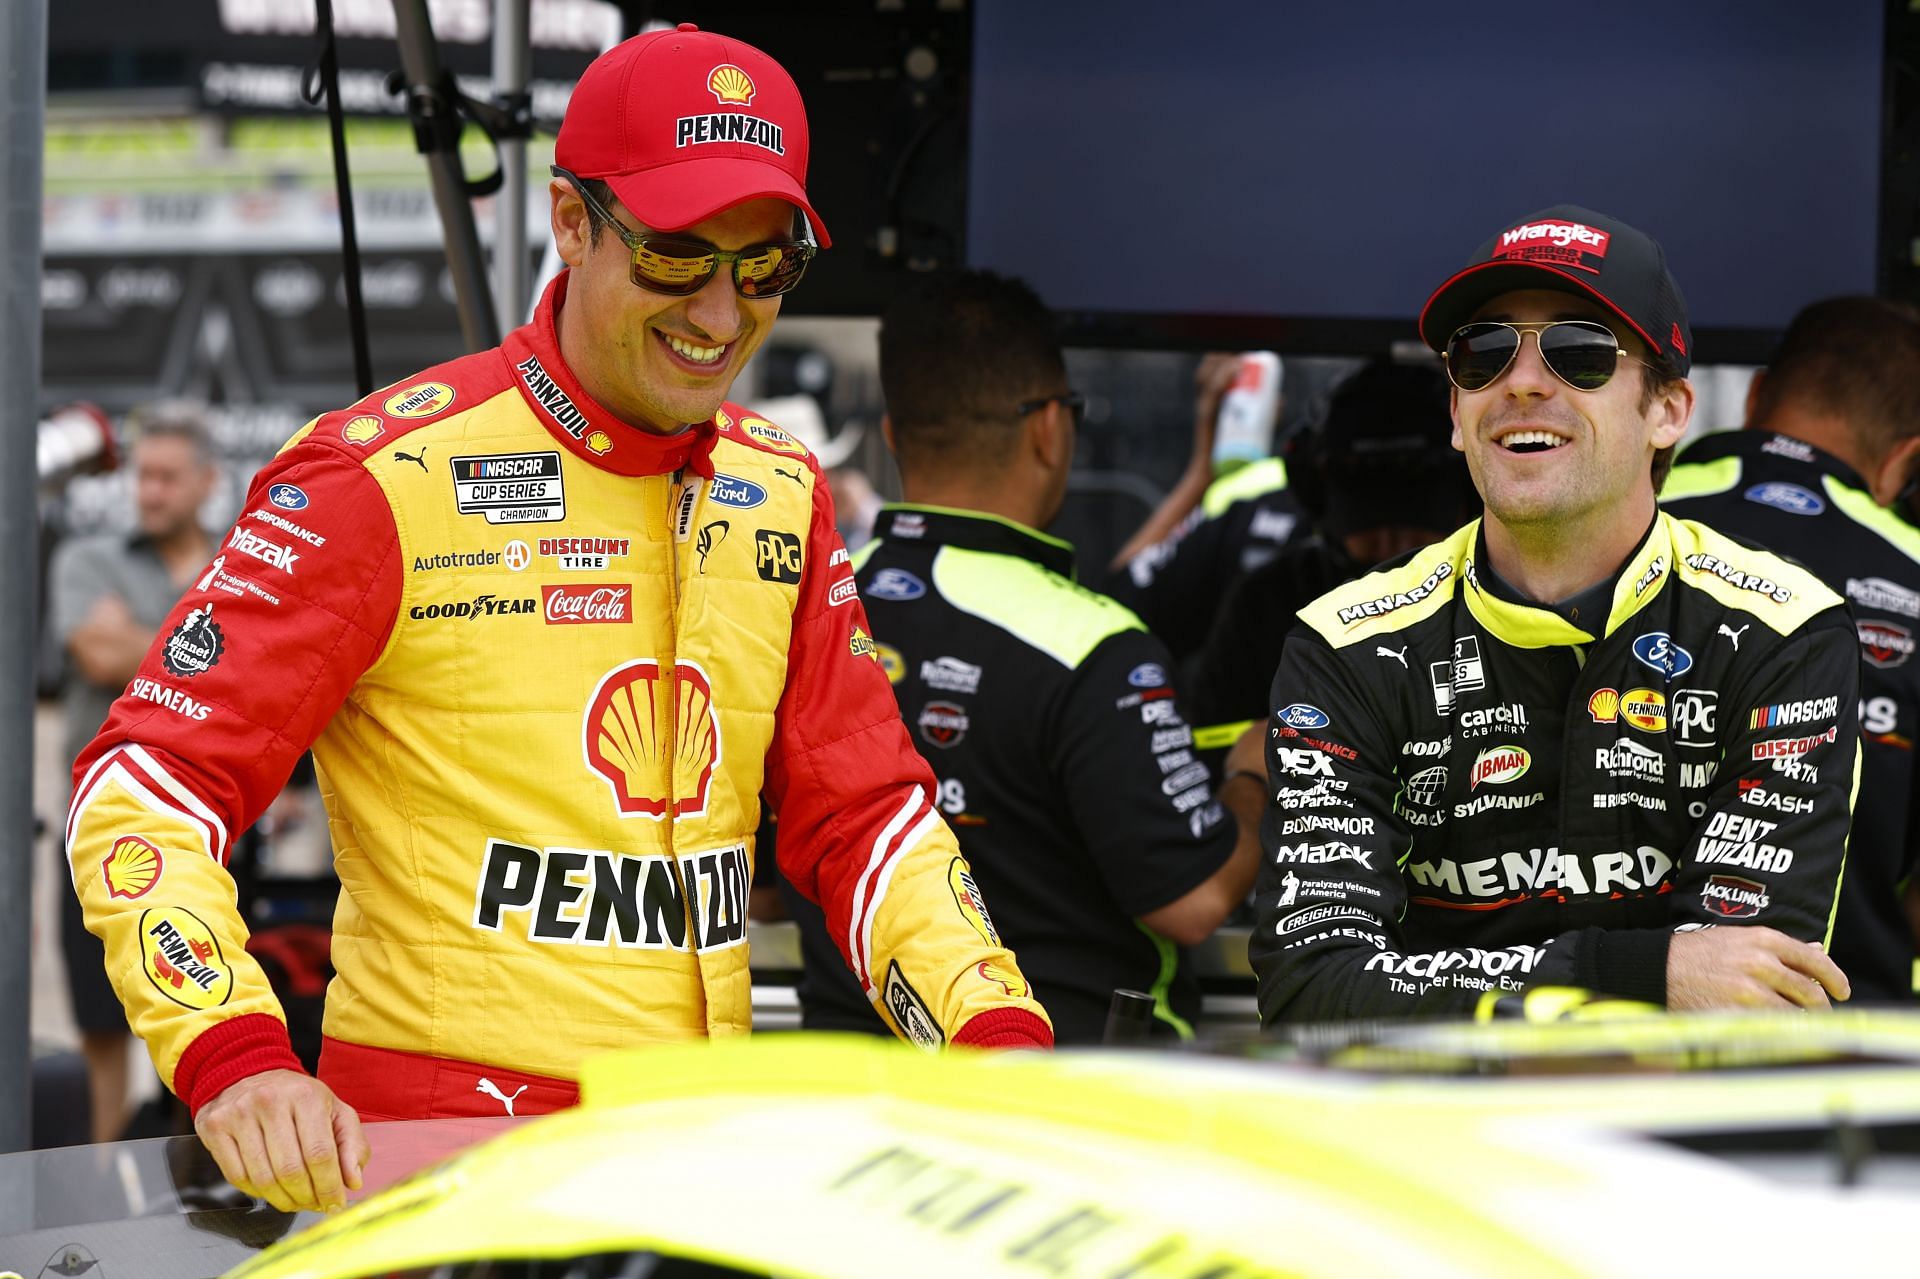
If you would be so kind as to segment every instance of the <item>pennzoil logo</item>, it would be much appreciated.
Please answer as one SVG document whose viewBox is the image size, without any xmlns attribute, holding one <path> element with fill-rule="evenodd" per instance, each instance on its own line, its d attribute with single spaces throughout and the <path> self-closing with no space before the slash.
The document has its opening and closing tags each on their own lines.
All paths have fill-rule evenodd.
<svg viewBox="0 0 1920 1279">
<path fill-rule="evenodd" d="M 897 685 L 908 674 L 904 658 L 898 649 L 883 643 L 875 643 L 876 658 L 891 684 Z"/>
<path fill-rule="evenodd" d="M 948 881 L 958 908 L 963 916 L 988 945 L 997 947 L 1001 945 L 1001 940 L 992 922 L 983 897 L 964 859 L 956 856 L 950 863 Z"/>
<path fill-rule="evenodd" d="M 639 658 L 616 667 L 601 678 L 589 701 L 583 721 L 583 749 L 586 766 L 608 783 L 618 815 L 660 821 L 668 816 L 669 795 L 661 793 L 662 771 L 669 773 L 673 818 L 705 813 L 713 773 L 721 757 L 721 735 L 713 709 L 713 690 L 705 670 L 688 660 L 676 661 L 673 679 L 663 681 L 659 661 Z"/>
<path fill-rule="evenodd" d="M 374 440 L 384 433 L 384 421 L 379 415 L 363 414 L 345 421 L 340 430 L 341 438 L 350 443 L 364 445 Z"/>
<path fill-rule="evenodd" d="M 232 994 L 233 979 L 214 932 L 194 913 L 174 906 L 143 911 L 139 925 L 144 972 L 157 990 L 167 998 L 191 1009 L 202 1010 L 224 1005 Z"/>
<path fill-rule="evenodd" d="M 1632 726 L 1650 733 L 1665 733 L 1668 723 L 1667 702 L 1664 694 L 1658 690 L 1643 687 L 1628 690 L 1622 697 L 1620 704 L 1620 716 Z"/>
<path fill-rule="evenodd" d="M 781 428 L 763 418 L 749 416 L 740 419 L 739 426 L 747 435 L 772 449 L 798 456 L 808 456 L 809 450 L 794 437 Z"/>
<path fill-rule="evenodd" d="M 110 897 L 129 900 L 141 897 L 159 880 L 164 864 L 160 850 L 141 836 L 124 836 L 117 840 L 102 864 L 102 877 Z"/>
<path fill-rule="evenodd" d="M 754 83 L 744 70 L 733 64 L 720 64 L 712 69 L 706 81 L 706 86 L 720 105 L 750 105 L 757 91 Z"/>
<path fill-rule="evenodd" d="M 383 404 L 384 412 L 391 416 L 407 419 L 431 417 L 447 409 L 454 402 L 455 393 L 451 387 L 439 382 L 426 382 L 409 387 L 389 397 Z"/>
</svg>

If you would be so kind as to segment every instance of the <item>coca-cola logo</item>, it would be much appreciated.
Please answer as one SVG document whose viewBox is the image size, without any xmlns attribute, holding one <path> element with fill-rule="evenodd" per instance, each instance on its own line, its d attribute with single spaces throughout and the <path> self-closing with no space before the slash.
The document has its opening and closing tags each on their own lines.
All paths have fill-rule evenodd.
<svg viewBox="0 0 1920 1279">
<path fill-rule="evenodd" d="M 550 625 L 630 623 L 632 619 L 632 589 L 630 585 L 584 584 L 583 585 L 543 586 L 544 620 Z"/>
</svg>

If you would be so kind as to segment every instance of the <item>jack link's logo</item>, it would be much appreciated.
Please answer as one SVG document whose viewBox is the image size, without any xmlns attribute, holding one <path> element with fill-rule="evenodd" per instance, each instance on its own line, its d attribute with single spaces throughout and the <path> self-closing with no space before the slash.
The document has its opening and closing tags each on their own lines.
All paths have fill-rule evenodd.
<svg viewBox="0 0 1920 1279">
<path fill-rule="evenodd" d="M 588 704 L 583 723 L 583 749 L 586 766 L 608 783 L 619 816 L 661 820 L 667 817 L 670 797 L 673 817 L 694 816 L 705 812 L 713 772 L 721 758 L 721 733 L 712 707 L 713 690 L 705 670 L 690 661 L 676 661 L 672 678 L 663 680 L 659 661 L 639 658 L 616 667 L 603 676 Z"/>
</svg>

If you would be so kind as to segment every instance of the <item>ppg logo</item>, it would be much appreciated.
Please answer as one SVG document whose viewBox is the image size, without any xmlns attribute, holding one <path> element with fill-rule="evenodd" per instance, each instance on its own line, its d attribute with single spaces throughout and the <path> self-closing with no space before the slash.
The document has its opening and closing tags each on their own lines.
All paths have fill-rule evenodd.
<svg viewBox="0 0 1920 1279">
<path fill-rule="evenodd" d="M 802 551 L 800 539 L 790 532 L 763 529 L 756 532 L 756 567 L 760 577 L 767 581 L 788 584 L 798 583 L 801 577 Z"/>
</svg>

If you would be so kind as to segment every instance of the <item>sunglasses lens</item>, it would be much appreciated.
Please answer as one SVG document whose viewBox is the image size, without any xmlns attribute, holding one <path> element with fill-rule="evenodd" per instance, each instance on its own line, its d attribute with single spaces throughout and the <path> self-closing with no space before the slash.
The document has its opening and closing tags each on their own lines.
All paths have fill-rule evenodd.
<svg viewBox="0 0 1920 1279">
<path fill-rule="evenodd" d="M 812 246 L 797 244 L 774 244 L 752 251 L 753 255 L 741 258 L 736 265 L 736 283 L 742 296 L 752 298 L 776 296 L 790 290 L 799 282 L 812 255 Z"/>
<path fill-rule="evenodd" d="M 1519 332 L 1502 324 L 1476 323 L 1463 326 L 1450 337 L 1446 352 L 1447 371 L 1455 384 L 1463 390 L 1477 391 L 1491 384 L 1511 364 L 1521 336 Z"/>
<path fill-rule="evenodd" d="M 1572 387 L 1585 391 L 1597 390 L 1608 382 L 1616 371 L 1618 343 L 1613 333 L 1602 326 L 1576 322 L 1565 322 L 1545 327 L 1539 334 L 1541 355 L 1552 371 Z"/>
<path fill-rule="evenodd" d="M 711 277 L 715 268 L 715 259 L 708 247 L 695 242 L 682 242 L 653 237 L 644 240 L 634 249 L 632 274 L 635 284 L 657 292 L 676 295 L 697 292 Z"/>
</svg>

